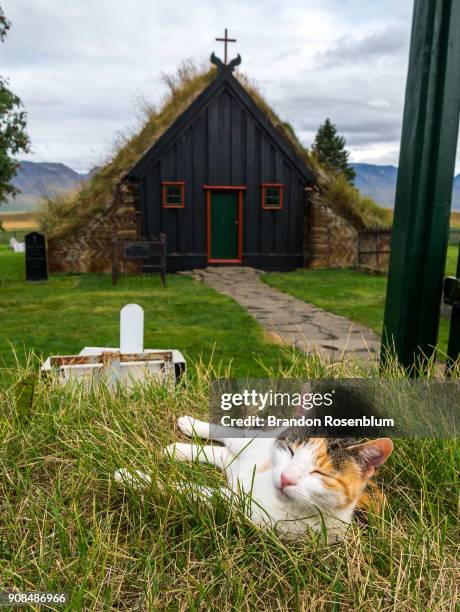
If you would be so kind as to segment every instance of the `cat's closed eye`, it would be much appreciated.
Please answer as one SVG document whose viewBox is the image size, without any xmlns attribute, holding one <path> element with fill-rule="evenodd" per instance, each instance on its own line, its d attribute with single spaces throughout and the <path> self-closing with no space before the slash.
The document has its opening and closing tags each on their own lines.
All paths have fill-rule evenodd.
<svg viewBox="0 0 460 612">
<path fill-rule="evenodd" d="M 324 472 L 323 472 L 319 470 L 314 470 L 309 473 L 314 474 L 316 474 L 327 477 L 332 478 L 333 478 L 333 476 Z"/>
</svg>

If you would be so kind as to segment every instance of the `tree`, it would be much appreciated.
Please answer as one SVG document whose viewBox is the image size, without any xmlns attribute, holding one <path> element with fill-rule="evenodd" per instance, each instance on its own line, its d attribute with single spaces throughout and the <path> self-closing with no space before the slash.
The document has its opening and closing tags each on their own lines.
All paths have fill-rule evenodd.
<svg viewBox="0 0 460 612">
<path fill-rule="evenodd" d="M 26 132 L 26 114 L 22 109 L 22 104 L 20 98 L 9 90 L 7 80 L 0 76 L 0 203 L 7 201 L 7 197 L 16 195 L 18 191 L 10 182 L 16 173 L 17 161 L 12 157 L 21 152 L 28 152 L 30 144 L 29 138 Z M 2 7 L 0 5 L 0 42 L 4 41 L 11 24 L 4 15 Z"/>
<path fill-rule="evenodd" d="M 344 137 L 337 134 L 337 130 L 336 125 L 332 124 L 329 118 L 318 129 L 313 146 L 313 150 L 320 162 L 330 171 L 343 174 L 351 185 L 356 175 L 354 170 L 349 164 L 348 160 L 349 156 L 349 152 L 345 149 L 346 141 Z"/>
</svg>

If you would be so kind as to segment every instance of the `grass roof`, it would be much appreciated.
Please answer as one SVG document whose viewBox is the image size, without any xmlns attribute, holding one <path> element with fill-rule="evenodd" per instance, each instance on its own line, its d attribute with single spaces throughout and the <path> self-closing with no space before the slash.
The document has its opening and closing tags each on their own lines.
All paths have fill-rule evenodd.
<svg viewBox="0 0 460 612">
<path fill-rule="evenodd" d="M 185 61 L 178 69 L 175 75 L 162 75 L 167 88 L 167 93 L 158 109 L 145 105 L 145 119 L 139 131 L 121 140 L 115 147 L 113 155 L 105 165 L 100 168 L 80 190 L 61 193 L 44 198 L 39 215 L 41 229 L 49 236 L 61 237 L 86 225 L 90 219 L 111 205 L 116 187 L 131 168 L 205 88 L 215 76 L 216 68 L 199 66 L 190 61 Z M 314 157 L 302 144 L 289 124 L 283 121 L 270 107 L 254 83 L 239 72 L 237 78 L 275 127 L 284 135 L 298 155 L 306 163 L 316 176 L 319 184 L 332 206 L 341 212 L 353 205 L 353 211 L 348 218 L 362 226 L 381 227 L 381 209 L 368 198 L 362 198 L 357 190 L 353 197 L 347 196 L 340 197 L 339 190 L 331 188 L 335 181 L 320 165 Z"/>
<path fill-rule="evenodd" d="M 345 218 L 357 228 L 370 230 L 377 229 L 390 229 L 392 222 L 392 213 L 391 209 L 382 208 L 371 198 L 362 195 L 359 190 L 348 182 L 344 175 L 340 174 L 335 176 L 331 175 L 324 190 L 323 199 L 333 210 Z"/>
</svg>

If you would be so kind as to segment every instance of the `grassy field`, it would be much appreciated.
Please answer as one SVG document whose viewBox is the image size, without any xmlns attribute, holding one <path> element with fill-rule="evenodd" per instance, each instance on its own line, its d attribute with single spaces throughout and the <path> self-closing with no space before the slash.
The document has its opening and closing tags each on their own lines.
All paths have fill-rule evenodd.
<svg viewBox="0 0 460 612">
<path fill-rule="evenodd" d="M 451 211 L 450 216 L 450 226 L 453 227 L 460 227 L 460 211 Z M 393 215 L 393 209 L 389 209 L 390 211 L 390 216 L 392 219 Z"/>
<path fill-rule="evenodd" d="M 9 231 L 16 230 L 22 230 L 25 228 L 36 228 L 38 225 L 37 212 L 8 213 L 2 212 L 0 208 L 0 220 L 5 230 Z"/>
<path fill-rule="evenodd" d="M 71 595 L 68 610 L 238 610 L 323 611 L 354 610 L 455 611 L 458 600 L 458 470 L 460 450 L 456 440 L 395 440 L 395 452 L 381 470 L 380 481 L 388 500 L 381 514 L 370 516 L 366 527 L 354 522 L 343 543 L 328 548 L 312 535 L 291 543 L 281 540 L 275 532 L 263 533 L 249 523 L 237 508 L 230 509 L 221 499 L 209 506 L 174 489 L 173 483 L 180 478 L 212 486 L 222 481 L 213 468 L 172 463 L 161 456 L 161 448 L 179 437 L 174 421 L 182 414 L 206 416 L 209 384 L 231 362 L 232 373 L 286 377 L 378 376 L 373 367 L 342 362 L 334 365 L 286 351 L 266 341 L 261 330 L 249 315 L 231 300 L 183 276 L 169 276 L 166 290 L 160 287 L 157 279 L 125 278 L 114 289 L 107 275 L 59 275 L 46 283 L 28 284 L 23 281 L 24 258 L 0 246 L 0 356 L 6 367 L 0 369 L 0 572 L 2 589 L 66 591 Z M 36 380 L 36 359 L 27 362 L 26 354 L 32 347 L 37 354 L 75 353 L 85 345 L 118 345 L 118 315 L 121 305 L 135 301 L 146 309 L 146 347 L 182 348 L 189 359 L 189 377 L 171 393 L 153 384 L 113 396 L 103 389 L 88 391 L 37 383 L 31 404 L 30 383 Z M 153 484 L 144 492 L 118 489 L 111 474 L 119 466 L 142 469 L 153 476 Z M 338 278 L 343 278 L 341 291 L 345 291 L 352 277 L 349 271 L 334 272 L 327 282 L 337 292 Z M 359 275 L 362 282 L 382 283 L 383 278 Z M 9 342 L 17 349 L 19 364 L 15 363 Z"/>
<path fill-rule="evenodd" d="M 0 245 L 5 244 L 9 244 L 10 239 L 14 236 L 18 241 L 22 241 L 27 233 L 37 229 L 38 225 L 36 213 L 0 213 L 0 222 L 2 229 L 0 232 Z"/>
<path fill-rule="evenodd" d="M 132 302 L 139 303 L 145 310 L 145 348 L 180 348 L 188 358 L 209 360 L 212 354 L 216 363 L 232 364 L 232 372 L 236 375 L 263 375 L 263 370 L 257 362 L 261 359 L 266 363 L 283 364 L 288 357 L 287 351 L 268 341 L 260 327 L 249 314 L 232 300 L 185 276 L 168 275 L 166 289 L 162 288 L 158 278 L 124 277 L 116 287 L 112 287 L 110 275 L 55 275 L 46 283 L 25 283 L 24 278 L 24 255 L 11 252 L 0 244 L 0 362 L 11 366 L 15 361 L 14 348 L 21 363 L 25 362 L 25 354 L 32 350 L 38 355 L 78 353 L 84 346 L 119 346 L 119 312 L 122 306 Z"/>
<path fill-rule="evenodd" d="M 0 361 L 10 365 L 14 361 L 13 346 L 21 363 L 30 349 L 40 355 L 74 353 L 86 345 L 118 346 L 118 311 L 125 303 L 138 302 L 146 309 L 146 347 L 180 347 L 192 359 L 213 354 L 217 360 L 227 364 L 233 357 L 233 372 L 238 375 L 263 373 L 256 361 L 283 363 L 287 352 L 268 341 L 261 329 L 248 314 L 231 300 L 184 276 L 170 275 L 165 291 L 156 279 L 124 277 L 114 289 L 108 275 L 57 275 L 47 283 L 29 284 L 24 282 L 24 255 L 12 253 L 0 244 L 0 311 L 2 318 L 0 333 Z M 386 284 L 386 277 L 369 275 L 353 270 L 304 270 L 294 272 L 265 274 L 262 278 L 268 284 L 328 310 L 365 324 L 381 334 Z M 458 247 L 450 246 L 448 252 L 446 273 L 455 274 Z M 448 320 L 441 319 L 439 347 L 445 351 L 448 335 Z"/>
<path fill-rule="evenodd" d="M 460 227 L 460 212 L 457 211 L 453 212 L 455 211 L 451 212 L 450 221 L 451 226 L 454 227 Z"/>
<path fill-rule="evenodd" d="M 458 486 L 459 444 L 454 440 L 395 440 L 395 451 L 380 472 L 379 480 L 388 500 L 381 514 L 370 515 L 367 527 L 354 522 L 342 543 L 328 547 L 312 535 L 285 542 L 274 532 L 263 533 L 249 523 L 238 508 L 231 509 L 219 498 L 210 506 L 174 488 L 174 482 L 185 479 L 212 487 L 221 483 L 221 475 L 208 466 L 175 464 L 161 456 L 161 449 L 179 437 L 174 421 L 181 414 L 206 415 L 208 381 L 219 373 L 198 365 L 186 382 L 172 393 L 152 384 L 128 394 L 121 391 L 113 397 L 105 389 L 87 391 L 40 384 L 36 389 L 32 409 L 20 399 L 24 381 L 33 374 L 26 370 L 11 371 L 0 386 L 0 515 L 0 571 L 3 589 L 67 591 L 71 599 L 67 610 L 148 610 L 323 611 L 354 610 L 455 612 L 458 601 Z M 375 371 L 351 369 L 344 363 L 332 367 L 294 355 L 287 369 L 275 371 L 277 376 L 378 375 Z M 115 468 L 142 469 L 153 476 L 153 483 L 146 491 L 119 490 L 111 477 Z"/>
<path fill-rule="evenodd" d="M 387 277 L 367 274 L 351 269 L 340 270 L 326 269 L 311 270 L 307 269 L 300 269 L 293 272 L 283 273 L 272 273 L 266 274 L 261 277 L 263 281 L 272 286 L 307 302 L 312 303 L 333 313 L 345 316 L 355 321 L 366 325 L 380 335 L 382 331 Z M 458 253 L 458 246 L 449 246 L 446 267 L 446 274 L 455 275 Z M 449 321 L 443 318 L 440 325 L 439 340 L 439 349 L 446 352 L 449 327 Z"/>
</svg>

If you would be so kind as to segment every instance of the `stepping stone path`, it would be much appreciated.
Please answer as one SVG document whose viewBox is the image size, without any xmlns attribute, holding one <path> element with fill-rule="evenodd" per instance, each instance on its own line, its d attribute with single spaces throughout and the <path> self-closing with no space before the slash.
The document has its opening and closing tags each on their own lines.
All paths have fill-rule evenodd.
<svg viewBox="0 0 460 612">
<path fill-rule="evenodd" d="M 348 357 L 367 359 L 378 353 L 380 346 L 379 338 L 373 331 L 344 317 L 336 315 L 268 286 L 260 280 L 261 271 L 246 267 L 210 267 L 190 272 L 192 277 L 231 297 L 246 309 L 270 335 L 272 339 L 286 345 L 294 346 L 301 351 L 308 352 L 315 350 L 334 359 L 339 359 L 343 353 Z"/>
</svg>

